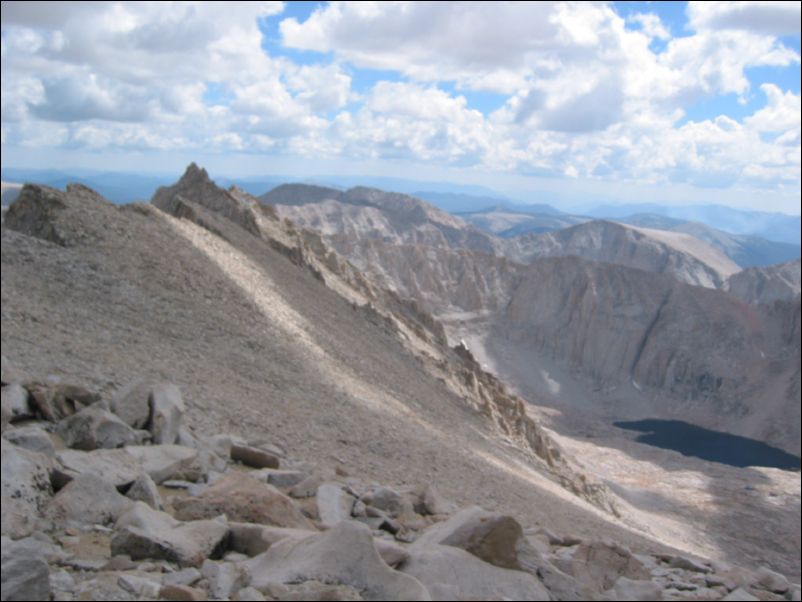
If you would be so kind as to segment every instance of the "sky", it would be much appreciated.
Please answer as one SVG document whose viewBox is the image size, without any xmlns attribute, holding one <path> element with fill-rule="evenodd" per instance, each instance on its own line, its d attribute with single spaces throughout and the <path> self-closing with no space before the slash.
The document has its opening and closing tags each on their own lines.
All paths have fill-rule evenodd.
<svg viewBox="0 0 802 602">
<path fill-rule="evenodd" d="M 178 174 L 192 159 L 219 176 L 241 177 L 279 174 L 299 179 L 323 177 L 327 174 L 388 176 L 484 186 L 521 200 L 717 203 L 800 214 L 800 2 L 792 2 L 323 2 L 2 2 L 2 166 L 53 169 L 86 168 Z"/>
</svg>

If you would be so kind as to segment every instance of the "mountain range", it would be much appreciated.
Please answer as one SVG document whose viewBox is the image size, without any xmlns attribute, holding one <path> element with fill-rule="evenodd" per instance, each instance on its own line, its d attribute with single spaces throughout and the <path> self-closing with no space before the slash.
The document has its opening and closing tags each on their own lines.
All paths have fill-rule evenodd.
<svg viewBox="0 0 802 602">
<path fill-rule="evenodd" d="M 512 381 L 536 399 L 548 394 L 539 379 L 526 379 L 542 360 L 587 380 L 588 398 L 604 397 L 594 391 L 615 391 L 622 399 L 619 408 L 605 406 L 602 414 L 610 420 L 632 415 L 633 404 L 654 415 L 671 416 L 681 411 L 694 416 L 700 424 L 758 438 L 799 453 L 799 431 L 795 417 L 799 415 L 799 341 L 786 331 L 799 311 L 798 261 L 782 268 L 783 277 L 767 277 L 763 270 L 743 270 L 721 251 L 686 233 L 645 228 L 595 220 L 553 232 L 506 238 L 496 237 L 412 197 L 364 189 L 340 190 L 315 188 L 305 197 L 303 185 L 286 185 L 259 198 L 275 207 L 279 215 L 321 233 L 335 249 L 376 280 L 421 304 L 444 322 L 451 340 L 473 340 L 479 355 L 505 375 L 515 366 L 521 367 Z M 515 349 L 515 361 L 505 365 L 506 347 Z M 778 381 L 785 383 L 779 391 L 773 388 Z"/>
<path fill-rule="evenodd" d="M 768 587 L 794 589 L 781 574 L 732 568 L 765 564 L 797 581 L 799 569 L 799 516 L 799 472 L 757 467 L 735 468 L 644 445 L 612 422 L 642 418 L 677 419 L 766 442 L 798 455 L 800 432 L 800 262 L 741 270 L 723 251 L 687 234 L 597 219 L 572 225 L 567 230 L 500 237 L 413 196 L 360 186 L 345 190 L 300 184 L 278 186 L 259 198 L 236 186 L 222 187 L 194 163 L 177 182 L 157 188 L 149 203 L 114 204 L 80 183 L 62 189 L 26 184 L 2 217 L 2 321 L 4 408 L 15 382 L 38 392 L 78 385 L 114 400 L 135 379 L 177 383 L 183 394 L 190 441 L 200 449 L 226 429 L 263 449 L 290 449 L 295 463 L 264 478 L 290 478 L 292 472 L 314 471 L 313 498 L 291 501 L 302 531 L 347 500 L 347 522 L 371 519 L 387 493 L 378 482 L 406 491 L 431 483 L 459 505 L 478 504 L 520 519 L 479 520 L 471 553 L 504 564 L 505 575 L 475 564 L 487 583 L 503 584 L 529 566 L 528 596 L 554 599 L 706 596 L 717 599 L 746 588 L 763 596 Z M 429 580 L 412 565 L 434 536 L 465 516 L 426 519 L 419 501 L 415 511 L 366 532 L 370 550 L 399 546 L 395 580 L 415 573 L 431 589 L 463 565 L 454 560 Z M 223 519 L 216 505 L 216 527 L 225 524 L 237 554 L 205 561 L 203 587 L 212 592 L 216 571 L 233 570 L 254 553 L 278 554 L 296 545 L 289 535 Z M 227 484 L 240 467 L 215 475 L 214 470 L 171 501 L 170 512 L 197 504 Z M 6 489 L 10 443 L 29 419 L 12 414 L 4 424 L 4 509 L 18 506 Z M 12 381 L 7 358 L 37 377 Z M 287 568 L 295 570 L 331 556 L 303 555 Z M 516 542 L 518 529 L 539 552 L 525 552 Z M 346 528 L 327 524 L 320 531 L 339 539 Z M 171 529 L 190 529 L 186 516 L 168 520 Z M 714 585 L 722 575 L 738 575 L 731 587 Z M 58 449 L 55 466 L 78 451 Z M 238 489 L 225 503 L 246 500 L 248 493 Z M 346 571 L 352 584 L 363 568 Z M 119 534 L 130 518 L 109 527 Z M 321 462 L 338 467 L 322 473 Z"/>
</svg>

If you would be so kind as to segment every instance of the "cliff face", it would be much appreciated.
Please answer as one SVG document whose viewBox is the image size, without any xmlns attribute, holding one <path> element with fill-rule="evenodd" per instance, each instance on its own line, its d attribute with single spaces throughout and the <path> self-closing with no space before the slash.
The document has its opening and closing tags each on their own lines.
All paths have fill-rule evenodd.
<svg viewBox="0 0 802 602">
<path fill-rule="evenodd" d="M 320 232 L 335 249 L 377 283 L 417 302 L 444 321 L 452 340 L 480 338 L 492 330 L 493 350 L 482 359 L 504 371 L 505 366 L 523 364 L 523 380 L 538 370 L 540 360 L 553 361 L 592 383 L 592 388 L 624 387 L 642 399 L 642 407 L 669 413 L 692 411 L 695 419 L 709 426 L 768 440 L 791 450 L 798 450 L 799 428 L 785 424 L 785 417 L 799 413 L 792 394 L 799 349 L 787 336 L 798 312 L 783 306 L 757 308 L 742 302 L 789 300 L 798 288 L 798 264 L 743 272 L 723 253 L 687 234 L 636 227 L 605 221 L 593 221 L 554 232 L 501 239 L 486 235 L 477 237 L 474 229 L 414 198 L 367 189 L 355 189 L 321 202 L 299 203 L 275 208 L 279 214 Z M 623 418 L 635 406 L 629 405 L 616 418 Z"/>
<path fill-rule="evenodd" d="M 799 301 L 760 308 L 747 305 L 723 292 L 679 283 L 669 276 L 569 257 L 536 260 L 531 264 L 496 323 L 496 335 L 531 350 L 533 367 L 540 356 L 562 363 L 590 377 L 599 387 L 633 387 L 647 395 L 660 394 L 665 410 L 692 409 L 705 423 L 765 439 L 799 453 L 799 421 L 787 426 L 787 417 L 799 415 L 798 397 L 791 393 L 798 378 L 799 340 L 788 335 L 798 329 Z"/>
<path fill-rule="evenodd" d="M 719 288 L 726 278 L 740 269 L 737 265 L 719 251 L 687 234 L 631 227 L 612 222 L 598 220 L 553 232 L 526 235 L 508 240 L 507 255 L 525 263 L 536 258 L 574 255 L 595 261 L 607 262 L 637 268 L 648 272 L 669 274 L 679 281 L 711 288 Z"/>
<path fill-rule="evenodd" d="M 724 288 L 732 295 L 748 303 L 753 304 L 769 303 L 780 300 L 792 300 L 799 297 L 801 288 L 801 268 L 800 259 L 767 267 L 757 267 L 749 268 L 733 275 L 727 279 Z"/>
<path fill-rule="evenodd" d="M 291 205 L 276 204 L 276 209 L 281 217 L 290 219 L 298 226 L 312 228 L 328 236 L 340 235 L 355 240 L 369 239 L 391 244 L 407 244 L 471 250 L 489 253 L 499 253 L 500 245 L 496 239 L 459 219 L 439 210 L 425 202 L 404 194 L 390 193 L 370 188 L 358 187 L 338 194 L 336 198 L 304 203 L 297 202 Z M 271 195 L 270 199 L 282 199 L 285 195 Z M 295 199 L 301 193 L 297 191 L 291 198 Z"/>
</svg>

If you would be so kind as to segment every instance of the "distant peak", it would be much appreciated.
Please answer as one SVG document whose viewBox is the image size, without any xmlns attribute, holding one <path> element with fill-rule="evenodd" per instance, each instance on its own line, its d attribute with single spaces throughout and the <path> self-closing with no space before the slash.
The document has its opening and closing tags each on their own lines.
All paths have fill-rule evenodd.
<svg viewBox="0 0 802 602">
<path fill-rule="evenodd" d="M 193 181 L 202 180 L 210 180 L 207 171 L 203 168 L 199 167 L 195 162 L 191 162 L 187 167 L 181 179 L 182 180 L 189 180 Z"/>
</svg>

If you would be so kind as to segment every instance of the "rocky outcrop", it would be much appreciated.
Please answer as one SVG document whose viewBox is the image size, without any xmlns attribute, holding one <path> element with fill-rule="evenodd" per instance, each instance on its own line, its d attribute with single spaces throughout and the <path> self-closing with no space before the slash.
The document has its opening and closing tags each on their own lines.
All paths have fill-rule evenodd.
<svg viewBox="0 0 802 602">
<path fill-rule="evenodd" d="M 802 287 L 802 270 L 800 260 L 796 260 L 772 266 L 748 268 L 729 277 L 724 285 L 725 289 L 732 295 L 750 304 L 766 304 L 778 301 L 791 301 L 799 298 Z"/>
<path fill-rule="evenodd" d="M 470 553 L 456 547 L 432 545 L 412 549 L 410 558 L 402 567 L 403 572 L 416 578 L 429 590 L 432 600 L 467 600 L 500 598 L 512 600 L 550 600 L 549 593 L 536 577 L 526 572 L 505 569 L 483 562 Z"/>
<path fill-rule="evenodd" d="M 78 525 L 88 526 L 97 524 L 104 525 L 111 525 L 134 504 L 130 499 L 120 494 L 114 486 L 100 477 L 92 473 L 79 475 L 58 492 L 48 505 L 46 513 L 48 518 L 61 526 L 73 526 Z"/>
<path fill-rule="evenodd" d="M 167 444 L 127 445 L 121 449 L 59 450 L 52 465 L 44 455 L 24 450 L 3 439 L 3 599 L 119 599 L 140 598 L 191 599 L 315 599 L 462 600 L 503 598 L 512 600 L 589 599 L 705 599 L 794 597 L 799 589 L 784 576 L 763 566 L 754 572 L 676 554 L 634 554 L 621 544 L 524 528 L 515 517 L 473 506 L 459 510 L 438 494 L 433 483 L 406 489 L 365 482 L 359 474 L 341 477 L 329 467 L 310 468 L 317 500 L 295 501 L 264 482 L 278 470 L 246 467 L 224 453 L 243 440 L 223 435 L 197 440 L 200 450 Z M 173 480 L 169 486 L 194 487 L 193 491 L 167 498 L 162 512 L 160 495 L 148 473 L 159 479 L 189 477 L 199 485 Z M 16 541 L 6 539 L 6 514 L 19 518 L 12 499 L 26 503 L 25 529 L 8 532 Z M 282 447 L 262 439 L 255 444 L 279 454 L 288 465 L 299 465 Z M 49 482 L 63 483 L 68 472 L 73 478 L 51 498 Z M 555 447 L 550 453 L 552 469 L 559 473 L 562 461 Z M 471 367 L 470 351 L 460 348 L 454 351 Z M 303 516 L 318 509 L 320 525 Z M 214 469 L 202 457 L 220 457 Z M 10 426 L 10 431 L 33 428 Z"/>
<path fill-rule="evenodd" d="M 182 217 L 192 212 L 192 205 L 196 204 L 222 216 L 254 235 L 259 236 L 260 230 L 257 217 L 252 207 L 243 202 L 241 198 L 216 186 L 211 180 L 205 170 L 192 163 L 187 168 L 181 179 L 172 186 L 159 188 L 155 193 L 151 201 L 153 205 L 166 212 Z"/>
<path fill-rule="evenodd" d="M 231 520 L 292 528 L 309 529 L 313 526 L 303 515 L 289 498 L 270 485 L 243 474 L 235 472 L 231 472 L 221 478 L 197 496 L 176 501 L 175 508 L 175 516 L 182 520 L 195 520 L 214 517 L 224 514 Z"/>
<path fill-rule="evenodd" d="M 177 521 L 168 514 L 154 510 L 142 502 L 136 502 L 134 507 L 121 516 L 116 523 L 116 532 L 111 541 L 111 555 L 124 554 L 135 560 L 150 558 L 167 560 L 181 566 L 201 566 L 205 559 L 220 554 L 224 547 L 228 530 L 224 521 L 204 520 L 185 522 Z"/>
<path fill-rule="evenodd" d="M 2 534 L 17 538 L 25 536 L 33 532 L 40 512 L 44 509 L 52 494 L 50 479 L 51 461 L 47 456 L 18 447 L 4 438 L 2 442 Z"/>
<path fill-rule="evenodd" d="M 504 568 L 522 570 L 517 555 L 517 549 L 523 536 L 521 525 L 514 518 L 497 513 L 489 512 L 475 506 L 460 511 L 447 520 L 428 529 L 415 543 L 416 548 L 434 545 L 446 545 L 460 548 L 493 565 Z"/>
<path fill-rule="evenodd" d="M 4 221 L 6 227 L 57 245 L 65 247 L 96 242 L 98 238 L 88 224 L 98 219 L 98 215 L 93 215 L 96 211 L 107 212 L 115 210 L 113 204 L 85 186 L 78 184 L 69 184 L 65 192 L 45 186 L 30 184 L 26 184 L 22 189 L 17 199 L 7 210 Z M 78 221 L 67 218 L 68 209 L 85 217 L 88 223 L 82 226 Z"/>
<path fill-rule="evenodd" d="M 12 541 L 3 536 L 2 541 L 2 600 L 49 600 L 51 592 L 49 577 L 50 573 L 50 568 L 43 554 L 34 547 L 27 546 L 19 542 Z"/>
<path fill-rule="evenodd" d="M 370 531 L 366 526 L 351 522 L 342 522 L 325 533 L 308 535 L 300 539 L 288 538 L 273 545 L 268 551 L 248 562 L 247 566 L 251 576 L 250 584 L 258 589 L 273 583 L 294 583 L 313 580 L 331 584 L 349 585 L 362 592 L 367 599 L 384 600 L 431 600 L 429 593 L 417 579 L 394 570 L 384 563 L 374 545 Z"/>
<path fill-rule="evenodd" d="M 141 434 L 131 428 L 113 413 L 96 407 L 87 407 L 73 415 L 60 421 L 57 426 L 57 432 L 67 446 L 74 449 L 83 450 L 92 450 L 102 448 L 116 448 L 138 443 L 142 439 Z"/>
<path fill-rule="evenodd" d="M 537 258 L 571 256 L 636 268 L 647 272 L 668 274 L 680 282 L 711 288 L 719 288 L 729 276 L 739 271 L 740 267 L 718 250 L 687 234 L 633 227 L 609 221 L 596 220 L 553 232 L 526 235 L 509 240 L 507 253 L 511 258 L 528 263 Z"/>
</svg>

